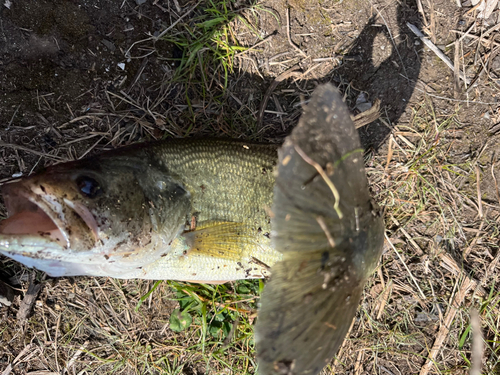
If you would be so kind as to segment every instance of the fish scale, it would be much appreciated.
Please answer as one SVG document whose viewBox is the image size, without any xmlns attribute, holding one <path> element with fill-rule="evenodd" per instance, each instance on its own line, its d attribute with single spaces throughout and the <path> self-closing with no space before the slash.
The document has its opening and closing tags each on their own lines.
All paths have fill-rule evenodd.
<svg viewBox="0 0 500 375">
<path fill-rule="evenodd" d="M 281 259 L 281 254 L 272 248 L 269 236 L 271 229 L 266 207 L 271 207 L 275 179 L 272 172 L 277 160 L 277 146 L 241 142 L 232 140 L 182 139 L 129 146 L 81 160 L 49 167 L 46 171 L 4 186 L 4 197 L 10 205 L 9 215 L 15 215 L 0 224 L 0 252 L 30 266 L 41 269 L 54 276 L 76 275 L 109 276 L 123 278 L 168 279 L 206 282 L 221 282 L 238 279 L 267 277 L 271 266 Z M 64 247 L 50 239 L 57 235 L 43 237 L 35 235 L 37 221 L 43 221 L 51 227 L 45 214 L 51 216 L 53 231 L 70 244 Z M 89 233 L 90 227 L 98 240 L 92 247 L 85 243 L 76 248 L 79 239 L 70 228 L 80 229 L 80 233 Z M 62 209 L 72 211 L 79 209 L 71 223 L 54 219 Z M 23 233 L 19 226 L 23 221 L 32 223 L 31 234 Z M 78 190 L 78 180 L 86 194 Z M 96 197 L 85 196 L 96 191 Z M 38 185 L 44 185 L 44 191 L 39 189 Z"/>
<path fill-rule="evenodd" d="M 263 145 L 220 140 L 183 140 L 171 145 L 167 148 L 159 144 L 151 149 L 154 160 L 165 166 L 185 185 L 192 195 L 192 208 L 191 215 L 196 217 L 198 225 L 213 221 L 243 223 L 246 233 L 240 237 L 237 244 L 241 249 L 242 259 L 224 259 L 202 254 L 181 254 L 187 249 L 182 240 L 175 243 L 171 252 L 140 271 L 150 278 L 167 278 L 189 280 L 220 281 L 269 276 L 269 271 L 251 257 L 271 267 L 282 255 L 272 248 L 269 237 L 270 229 L 270 219 L 264 207 L 271 207 L 274 184 L 273 169 L 277 159 L 277 145 Z"/>
</svg>

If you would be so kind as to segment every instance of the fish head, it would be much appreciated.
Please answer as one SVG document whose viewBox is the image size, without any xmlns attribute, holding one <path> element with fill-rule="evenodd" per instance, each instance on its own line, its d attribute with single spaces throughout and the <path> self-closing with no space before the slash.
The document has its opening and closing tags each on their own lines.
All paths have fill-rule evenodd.
<svg viewBox="0 0 500 375">
<path fill-rule="evenodd" d="M 1 188 L 9 218 L 0 223 L 0 252 L 26 264 L 43 270 L 54 276 L 71 275 L 102 275 L 119 277 L 131 275 L 144 265 L 155 260 L 168 250 L 168 245 L 185 225 L 190 207 L 189 192 L 167 173 L 151 165 L 142 157 L 126 157 L 122 155 L 111 155 L 56 165 L 32 176 L 5 183 Z"/>
</svg>

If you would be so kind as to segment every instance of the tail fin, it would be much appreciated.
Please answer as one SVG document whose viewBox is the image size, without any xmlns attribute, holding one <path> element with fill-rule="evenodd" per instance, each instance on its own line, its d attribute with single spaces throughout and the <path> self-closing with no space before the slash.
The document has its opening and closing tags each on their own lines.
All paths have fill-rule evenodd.
<svg viewBox="0 0 500 375">
<path fill-rule="evenodd" d="M 317 374 L 335 355 L 347 332 L 357 308 L 365 281 L 378 263 L 383 243 L 383 219 L 371 199 L 363 163 L 363 155 L 358 135 L 340 95 L 331 85 L 323 85 L 316 90 L 299 123 L 280 150 L 273 206 L 272 233 L 275 248 L 284 254 L 284 259 L 272 268 L 272 277 L 263 292 L 256 330 L 256 340 L 260 375 L 279 374 Z"/>
</svg>

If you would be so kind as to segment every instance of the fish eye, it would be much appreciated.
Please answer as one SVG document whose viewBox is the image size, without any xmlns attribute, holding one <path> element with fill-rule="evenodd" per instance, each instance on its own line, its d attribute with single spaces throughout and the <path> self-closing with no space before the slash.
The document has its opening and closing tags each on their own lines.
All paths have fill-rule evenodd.
<svg viewBox="0 0 500 375">
<path fill-rule="evenodd" d="M 79 190 L 81 194 L 88 198 L 93 199 L 101 195 L 103 191 L 99 183 L 94 178 L 87 176 L 78 176 L 75 181 Z"/>
</svg>

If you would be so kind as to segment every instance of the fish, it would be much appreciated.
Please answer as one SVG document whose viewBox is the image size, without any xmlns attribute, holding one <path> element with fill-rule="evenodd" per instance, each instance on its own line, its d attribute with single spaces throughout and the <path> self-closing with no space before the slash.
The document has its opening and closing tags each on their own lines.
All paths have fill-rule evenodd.
<svg viewBox="0 0 500 375">
<path fill-rule="evenodd" d="M 255 332 L 259 375 L 313 375 L 319 373 L 335 354 L 345 338 L 359 303 L 365 282 L 375 269 L 381 256 L 384 234 L 383 213 L 371 197 L 359 137 L 339 92 L 328 84 L 316 89 L 298 124 L 281 147 L 230 140 L 190 139 L 164 141 L 129 146 L 84 159 L 55 165 L 31 176 L 6 182 L 1 188 L 9 217 L 0 223 L 0 253 L 54 276 L 107 276 L 119 278 L 165 279 L 209 283 L 223 283 L 234 279 L 269 278 L 261 297 Z"/>
<path fill-rule="evenodd" d="M 26 178 L 15 179 L 2 185 L 1 190 L 9 217 L 0 223 L 0 253 L 30 267 L 34 267 L 54 277 L 65 276 L 108 276 L 117 278 L 162 279 L 210 283 L 220 283 L 241 279 L 264 278 L 269 276 L 269 269 L 283 256 L 272 247 L 270 237 L 270 218 L 266 208 L 271 207 L 274 183 L 273 169 L 277 161 L 277 145 L 217 139 L 177 139 L 128 146 L 83 159 L 54 165 Z"/>
<path fill-rule="evenodd" d="M 273 245 L 284 257 L 271 268 L 271 278 L 266 284 L 260 300 L 255 336 L 259 375 L 316 375 L 330 362 L 346 336 L 360 301 L 365 281 L 375 270 L 382 252 L 384 237 L 383 212 L 372 199 L 364 167 L 363 152 L 358 135 L 342 97 L 331 84 L 316 88 L 297 126 L 287 138 L 280 150 L 272 209 L 271 236 Z"/>
</svg>

